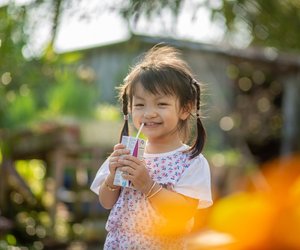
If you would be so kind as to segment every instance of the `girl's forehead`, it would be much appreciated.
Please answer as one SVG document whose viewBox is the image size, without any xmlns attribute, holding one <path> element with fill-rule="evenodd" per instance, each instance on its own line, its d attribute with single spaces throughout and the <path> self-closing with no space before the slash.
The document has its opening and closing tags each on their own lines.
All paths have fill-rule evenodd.
<svg viewBox="0 0 300 250">
<path fill-rule="evenodd" d="M 139 88 L 141 89 L 136 89 L 133 93 L 132 97 L 134 98 L 141 99 L 151 98 L 152 99 L 158 99 L 165 98 L 172 99 L 176 99 L 175 95 L 167 94 L 164 93 L 160 91 L 161 92 L 156 92 L 154 93 L 148 90 Z"/>
<path fill-rule="evenodd" d="M 143 87 L 145 86 L 141 83 L 139 82 L 137 83 L 136 83 L 132 90 L 132 96 L 148 95 L 152 95 L 156 97 L 166 97 L 166 96 L 170 97 L 174 96 L 175 98 L 175 93 L 171 93 L 171 91 L 167 91 L 162 87 L 161 87 L 157 84 L 151 86 Z"/>
</svg>

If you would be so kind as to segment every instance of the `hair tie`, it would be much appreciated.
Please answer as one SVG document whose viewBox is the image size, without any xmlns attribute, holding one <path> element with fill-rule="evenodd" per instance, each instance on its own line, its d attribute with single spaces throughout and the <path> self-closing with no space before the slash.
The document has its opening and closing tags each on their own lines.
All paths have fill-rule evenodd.
<svg viewBox="0 0 300 250">
<path fill-rule="evenodd" d="M 124 120 L 128 120 L 129 118 L 129 114 L 125 115 L 124 116 Z"/>
<path fill-rule="evenodd" d="M 190 81 L 192 85 L 194 84 L 198 84 L 198 82 L 193 78 L 192 77 Z"/>
</svg>

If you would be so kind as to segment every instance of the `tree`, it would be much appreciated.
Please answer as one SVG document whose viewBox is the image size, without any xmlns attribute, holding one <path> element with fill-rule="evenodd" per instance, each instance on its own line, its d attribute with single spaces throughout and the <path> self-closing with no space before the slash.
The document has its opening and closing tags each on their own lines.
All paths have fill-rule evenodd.
<svg viewBox="0 0 300 250">
<path fill-rule="evenodd" d="M 247 33 L 253 45 L 258 45 L 262 46 L 273 47 L 279 50 L 288 51 L 295 50 L 300 52 L 300 35 L 298 31 L 300 24 L 300 2 L 296 0 L 258 0 L 254 1 L 236 0 L 221 0 L 217 1 L 203 0 L 204 1 L 196 0 L 178 0 L 174 1 L 170 0 L 155 0 L 151 1 L 135 0 L 129 0 L 117 9 L 128 21 L 137 21 L 143 15 L 150 17 L 161 14 L 163 9 L 169 9 L 176 17 L 186 1 L 193 4 L 195 12 L 190 14 L 191 18 L 197 18 L 197 12 L 200 8 L 205 7 L 211 11 L 211 17 L 212 21 L 220 21 L 224 23 L 226 31 L 226 40 L 229 41 L 235 39 L 237 35 Z"/>
<path fill-rule="evenodd" d="M 38 8 L 31 6 L 18 6 L 11 3 L 8 5 L 0 7 L 0 52 L 1 56 L 0 65 L 0 128 L 11 128 L 25 127 L 31 122 L 35 120 L 42 119 L 45 115 L 50 116 L 64 114 L 75 116 L 87 116 L 91 115 L 95 101 L 95 92 L 91 83 L 92 79 L 83 79 L 80 75 L 80 71 L 75 65 L 80 58 L 80 54 L 76 53 L 58 56 L 53 52 L 53 43 L 57 29 L 61 5 L 61 1 L 53 1 L 53 7 L 54 15 L 51 11 L 49 16 L 53 16 L 51 32 L 52 36 L 47 46 L 40 54 L 32 53 L 29 45 L 31 34 L 29 17 L 31 8 Z M 81 94 L 86 97 L 83 102 L 79 103 L 77 99 L 73 98 Z M 36 1 L 36 4 L 42 4 L 42 1 Z"/>
</svg>

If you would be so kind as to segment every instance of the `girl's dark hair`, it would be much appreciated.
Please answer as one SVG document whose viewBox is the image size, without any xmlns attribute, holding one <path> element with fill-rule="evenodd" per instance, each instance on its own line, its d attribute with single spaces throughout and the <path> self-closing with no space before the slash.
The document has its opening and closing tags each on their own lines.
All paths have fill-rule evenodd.
<svg viewBox="0 0 300 250">
<path fill-rule="evenodd" d="M 143 88 L 153 94 L 162 94 L 174 96 L 178 98 L 180 107 L 186 111 L 190 112 L 190 116 L 185 120 L 180 120 L 178 124 L 178 128 L 181 132 L 182 138 L 184 142 L 190 137 L 189 122 L 192 118 L 196 118 L 196 138 L 188 152 L 190 153 L 190 157 L 193 158 L 201 153 L 204 146 L 206 135 L 200 116 L 200 100 L 201 90 L 199 82 L 196 81 L 187 63 L 180 58 L 180 53 L 175 48 L 160 44 L 155 46 L 146 53 L 141 61 L 136 64 L 131 70 L 125 79 L 123 85 L 119 89 L 119 97 L 122 104 L 122 108 L 124 116 L 124 125 L 120 136 L 129 135 L 128 126 L 128 109 L 132 109 L 132 100 L 137 84 L 142 84 Z M 191 112 L 193 111 L 197 114 L 194 116 Z"/>
</svg>

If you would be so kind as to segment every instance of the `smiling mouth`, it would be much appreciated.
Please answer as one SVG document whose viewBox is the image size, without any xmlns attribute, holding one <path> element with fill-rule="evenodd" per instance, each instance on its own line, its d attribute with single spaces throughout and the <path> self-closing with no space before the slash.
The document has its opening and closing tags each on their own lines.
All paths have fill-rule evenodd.
<svg viewBox="0 0 300 250">
<path fill-rule="evenodd" d="M 145 127 L 157 126 L 158 125 L 163 124 L 160 122 L 145 122 L 144 125 L 145 123 Z"/>
</svg>

